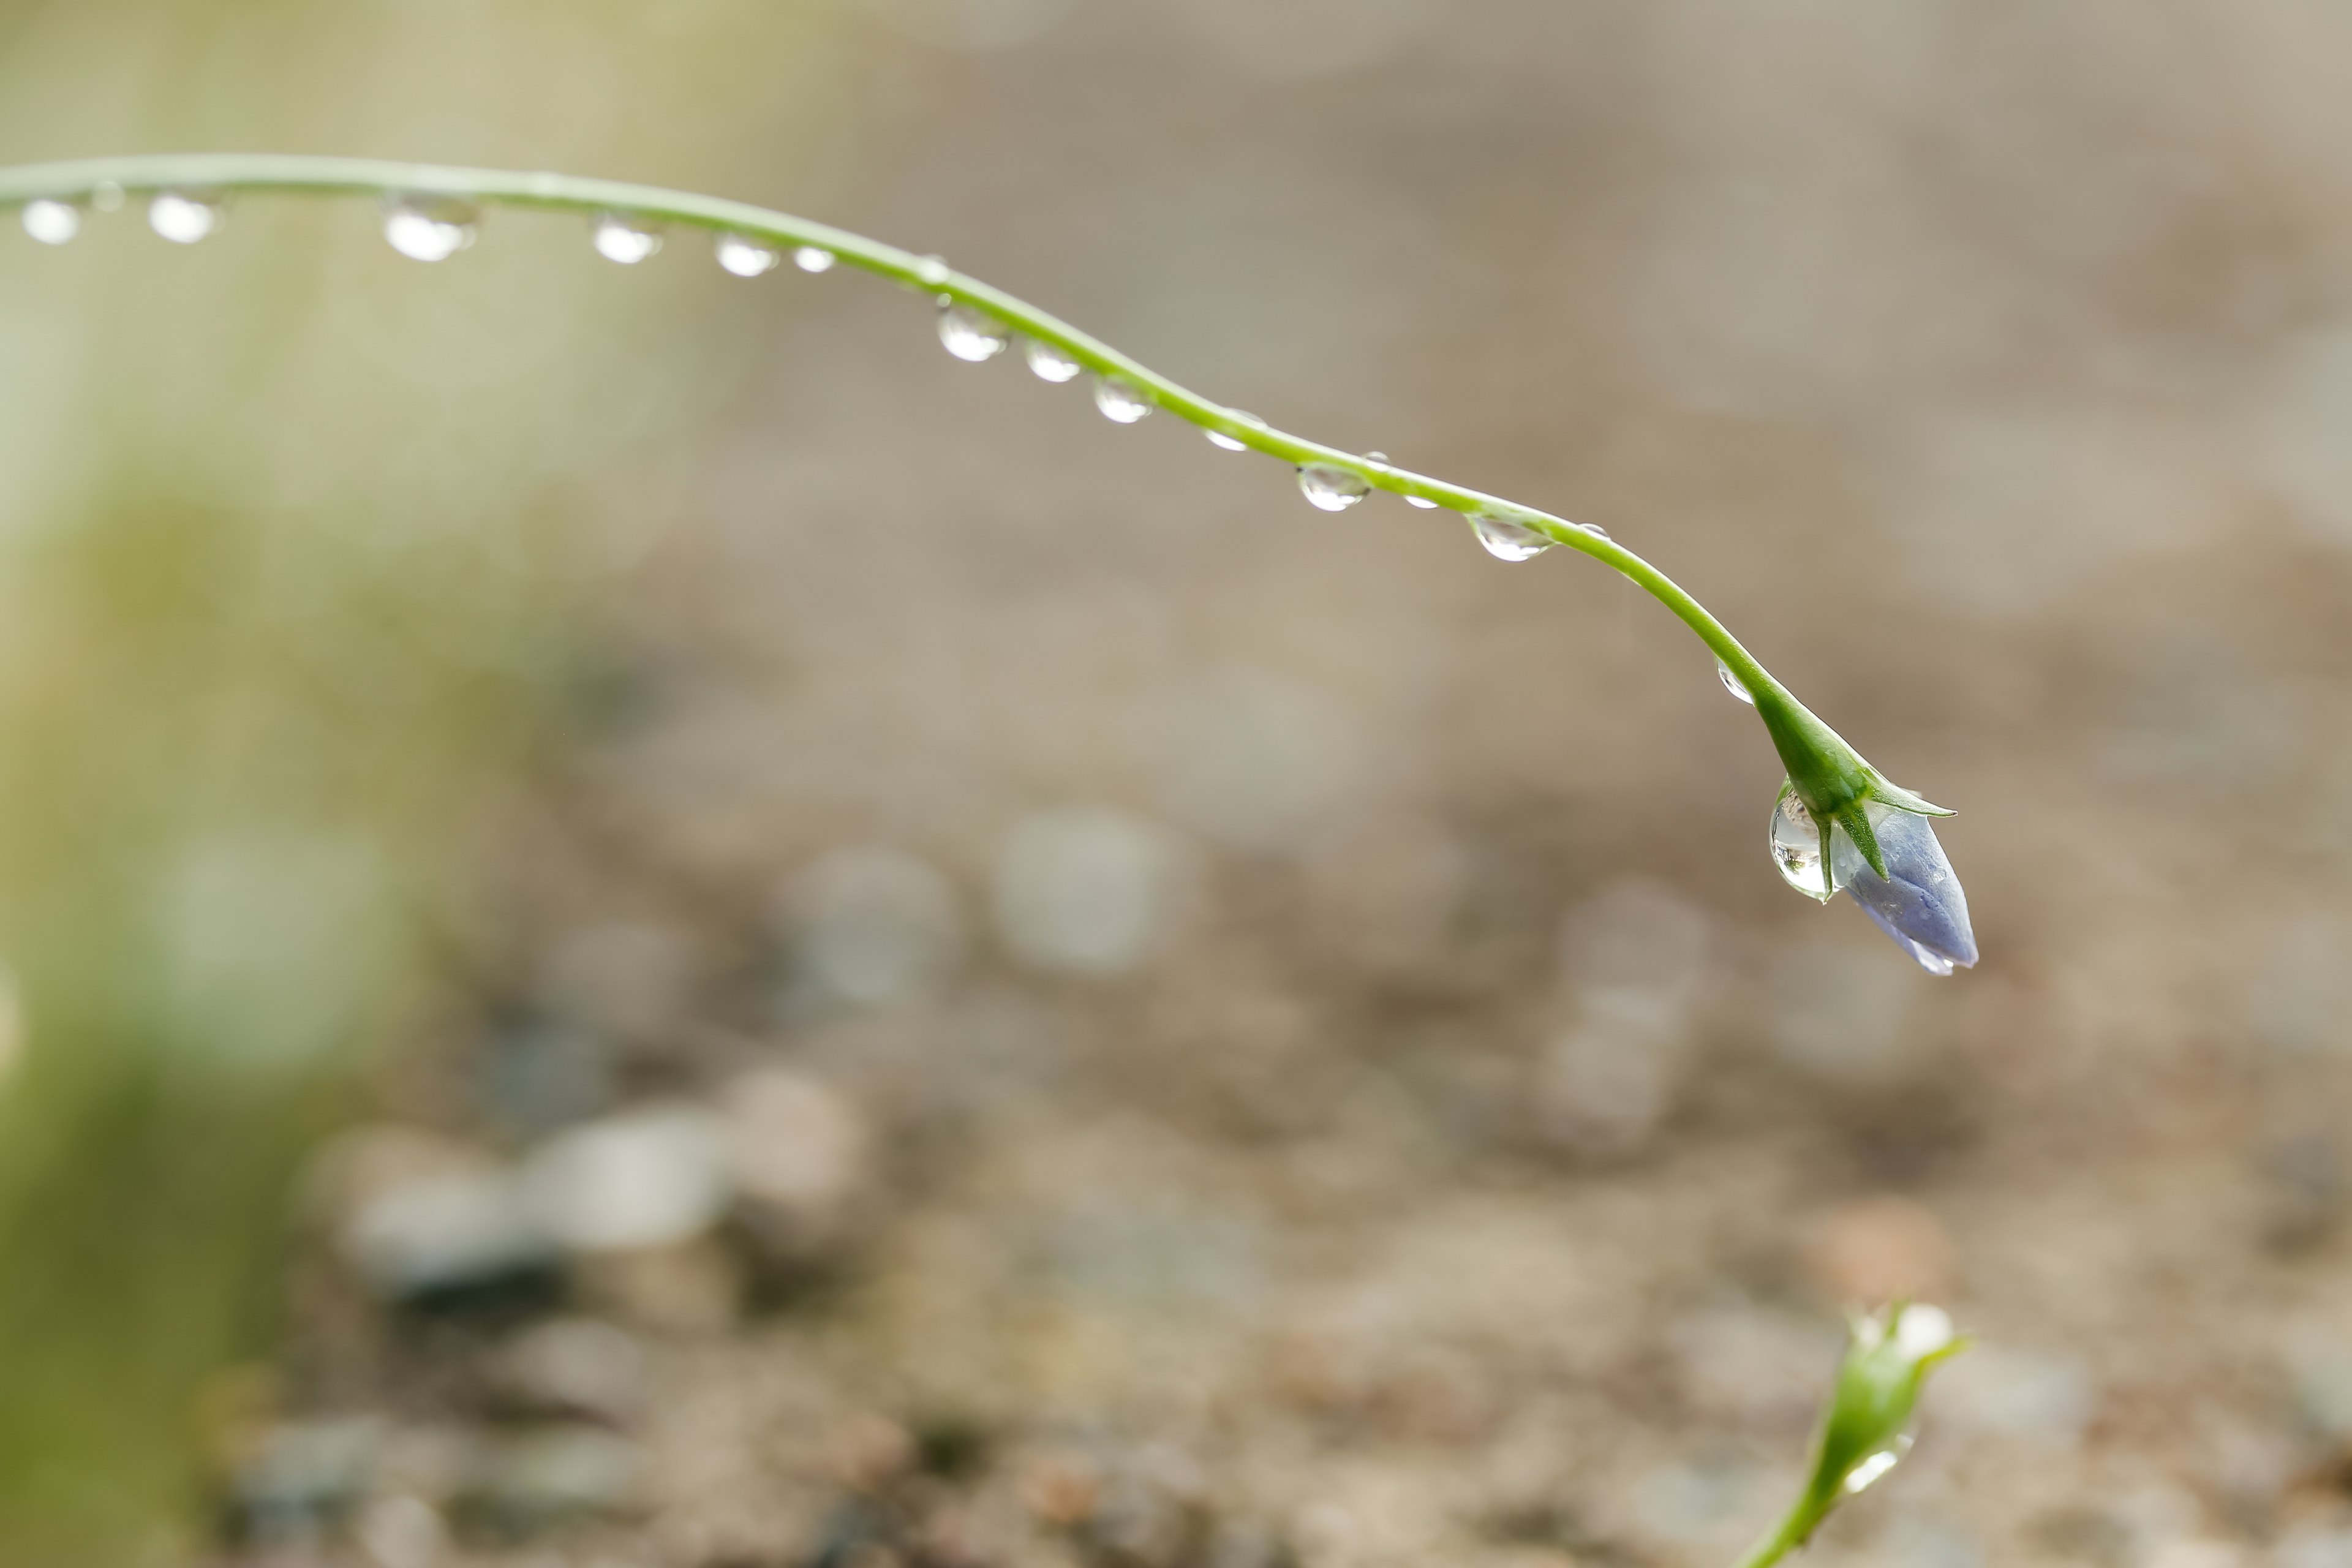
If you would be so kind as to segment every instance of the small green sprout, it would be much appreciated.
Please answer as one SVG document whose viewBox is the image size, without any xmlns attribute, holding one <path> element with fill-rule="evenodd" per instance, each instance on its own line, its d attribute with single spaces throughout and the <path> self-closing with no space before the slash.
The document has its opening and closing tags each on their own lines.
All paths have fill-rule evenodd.
<svg viewBox="0 0 2352 1568">
<path fill-rule="evenodd" d="M 1849 1338 L 1835 1385 L 1813 1444 L 1811 1469 L 1803 1490 L 1783 1521 L 1751 1551 L 1739 1568 L 1765 1568 L 1807 1542 L 1823 1521 L 1847 1498 L 1859 1492 L 1892 1470 L 1910 1447 L 1916 1406 L 1927 1374 L 1937 1364 L 1965 1349 L 1970 1342 L 1956 1334 L 1948 1314 L 1931 1305 L 1905 1303 L 1882 1313 L 1852 1316 Z"/>
</svg>

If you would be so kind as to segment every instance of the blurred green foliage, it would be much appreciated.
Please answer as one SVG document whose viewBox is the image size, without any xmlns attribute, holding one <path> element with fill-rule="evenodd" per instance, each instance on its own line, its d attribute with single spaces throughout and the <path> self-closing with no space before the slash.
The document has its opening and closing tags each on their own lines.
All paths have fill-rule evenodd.
<svg viewBox="0 0 2352 1568">
<path fill-rule="evenodd" d="M 268 1324 L 267 1273 L 296 1152 L 351 1095 L 355 1067 L 415 1017 L 431 972 L 421 961 L 502 783 L 530 766 L 605 590 L 660 525 L 697 410 L 730 371 L 691 331 L 715 285 L 696 268 L 635 277 L 594 263 L 574 225 L 519 221 L 473 257 L 427 270 L 386 250 L 362 205 L 241 207 L 222 235 L 189 252 L 155 241 L 134 211 L 101 217 L 61 252 L 0 236 L 0 957 L 22 1014 L 0 1054 L 0 1562 L 34 1567 L 149 1559 L 196 1528 L 199 1394 Z M 839 104 L 843 34 L 829 6 L 125 4 L 16 5 L 0 23 L 0 156 L 248 146 L 559 165 L 788 199 L 826 173 L 797 150 Z"/>
</svg>

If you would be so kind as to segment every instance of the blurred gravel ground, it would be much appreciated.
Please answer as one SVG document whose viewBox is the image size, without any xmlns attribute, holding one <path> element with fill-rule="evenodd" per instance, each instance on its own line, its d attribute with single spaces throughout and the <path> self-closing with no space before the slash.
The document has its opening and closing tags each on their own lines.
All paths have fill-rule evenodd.
<svg viewBox="0 0 2352 1568">
<path fill-rule="evenodd" d="M 1913 1458 L 1824 1532 L 1820 1561 L 2314 1568 L 2352 1563 L 2352 1261 L 2345 1236 L 2352 574 L 2350 21 L 2336 8 L 1501 3 L 879 0 L 831 19 L 856 40 L 856 142 L 816 121 L 804 194 L 827 219 L 932 249 L 1272 421 L 1598 522 L 1679 576 L 1888 773 L 1963 810 L 1946 837 L 1979 915 L 1982 969 L 1931 983 L 1848 910 L 1786 894 L 1761 852 L 1771 753 L 1671 618 L 1585 563 L 1495 563 L 1452 522 L 1376 500 L 1339 519 L 1167 417 L 1119 429 L 1016 367 L 950 361 L 917 302 L 840 276 L 727 281 L 680 241 L 584 319 L 656 309 L 675 330 L 613 354 L 646 410 L 597 416 L 657 460 L 617 508 L 660 530 L 620 576 L 554 765 L 498 804 L 442 1011 L 299 1184 L 279 1342 L 203 1401 L 227 1563 L 728 1568 L 1317 1568 L 1406 1563 L 1675 1564 L 1728 1561 L 1793 1487 L 1846 1301 L 1924 1291 L 1985 1341 L 1937 1381 Z M 759 161 L 750 146 L 591 170 L 674 181 Z M 615 458 L 568 448 L 584 494 Z"/>
</svg>

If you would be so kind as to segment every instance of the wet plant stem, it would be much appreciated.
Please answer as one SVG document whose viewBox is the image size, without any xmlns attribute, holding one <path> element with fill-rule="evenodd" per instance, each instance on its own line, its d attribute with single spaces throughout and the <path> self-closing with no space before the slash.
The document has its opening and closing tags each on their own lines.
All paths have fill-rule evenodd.
<svg viewBox="0 0 2352 1568">
<path fill-rule="evenodd" d="M 0 168 L 0 210 L 43 199 L 81 204 L 170 192 L 206 198 L 257 192 L 376 198 L 442 197 L 479 205 L 599 215 L 737 235 L 777 246 L 821 247 L 843 262 L 940 300 L 976 307 L 1035 341 L 1054 346 L 1097 375 L 1118 377 L 1143 389 L 1157 406 L 1248 447 L 1295 465 L 1323 464 L 1356 476 L 1370 486 L 1458 511 L 1508 519 L 1609 565 L 1638 584 L 1682 619 L 1764 706 L 1794 700 L 1696 599 L 1644 559 L 1589 528 L 1519 504 L 1265 426 L 1191 391 L 1078 329 L 976 279 L 946 268 L 939 260 L 807 219 L 739 202 L 644 185 L 542 173 L 520 173 L 333 157 L 225 153 L 133 156 Z"/>
</svg>

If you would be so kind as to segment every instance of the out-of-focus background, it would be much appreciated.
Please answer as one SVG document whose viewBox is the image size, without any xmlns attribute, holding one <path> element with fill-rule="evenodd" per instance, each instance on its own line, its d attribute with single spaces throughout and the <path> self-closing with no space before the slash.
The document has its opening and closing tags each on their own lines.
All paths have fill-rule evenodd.
<svg viewBox="0 0 2352 1568">
<path fill-rule="evenodd" d="M 1671 617 L 1589 561 L 1496 563 L 1452 520 L 1377 499 L 1337 519 L 1169 416 L 1117 428 L 1071 389 L 946 356 L 921 301 L 851 274 L 730 279 L 691 235 L 635 269 L 598 260 L 576 220 L 504 213 L 444 267 L 395 257 L 363 204 L 249 200 L 189 250 L 121 213 L 59 250 L 0 239 L 0 1552 L 7 1564 L 956 1568 L 1255 1568 L 1725 1562 L 1785 1500 L 1849 1302 L 1924 1293 L 1984 1340 L 1935 1387 L 1916 1453 L 1823 1534 L 1825 1563 L 2328 1568 L 2352 1562 L 2352 1258 L 2344 1226 L 2352 1040 L 2352 16 L 2326 0 L 2210 5 L 1348 0 L 666 0 L 658 5 L 25 2 L 0 17 L 0 157 L 247 148 L 562 168 L 770 202 L 951 258 L 1210 394 L 1295 429 L 1601 524 L 1676 574 L 1889 774 L 1946 803 L 1986 959 L 1953 982 L 1922 976 L 1852 909 L 1789 893 L 1763 854 L 1773 756 Z"/>
</svg>

